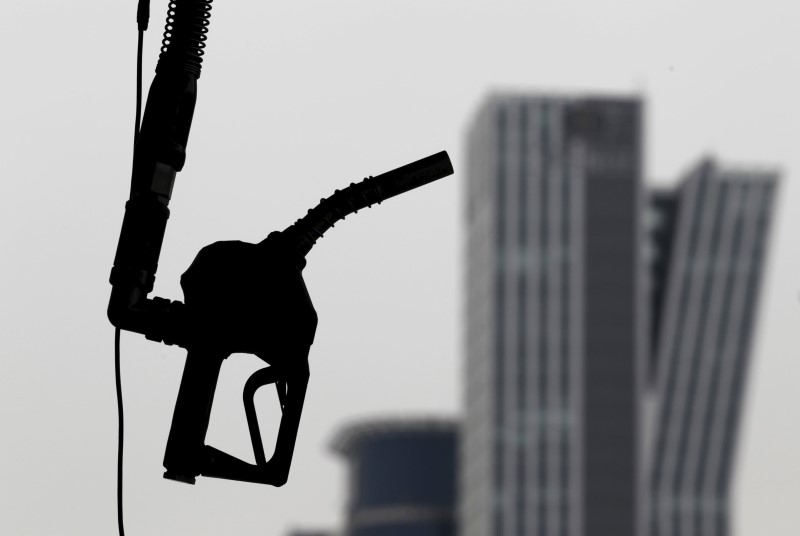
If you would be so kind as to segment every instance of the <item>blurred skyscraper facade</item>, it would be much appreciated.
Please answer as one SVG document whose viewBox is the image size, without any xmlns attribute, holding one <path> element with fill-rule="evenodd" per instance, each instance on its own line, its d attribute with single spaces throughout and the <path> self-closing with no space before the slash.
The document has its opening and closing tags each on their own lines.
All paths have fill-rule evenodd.
<svg viewBox="0 0 800 536">
<path fill-rule="evenodd" d="M 766 171 L 726 170 L 707 159 L 690 172 L 673 193 L 662 192 L 654 197 L 652 217 L 654 265 L 668 266 L 668 270 L 654 270 L 654 301 L 659 320 L 653 339 L 652 368 L 653 425 L 650 439 L 648 471 L 650 489 L 649 536 L 725 536 L 730 534 L 730 494 L 735 445 L 758 305 L 758 299 L 776 191 L 777 174 Z"/>
<path fill-rule="evenodd" d="M 707 512 L 726 512 L 731 460 L 776 177 L 772 174 L 722 171 L 705 161 L 673 192 L 647 193 L 642 182 L 642 103 L 636 98 L 577 98 L 550 96 L 501 95 L 490 98 L 477 113 L 468 136 L 466 319 L 466 416 L 462 435 L 460 525 L 462 536 L 608 536 L 725 534 L 726 521 L 709 522 Z M 686 532 L 690 525 L 717 532 Z"/>
<path fill-rule="evenodd" d="M 498 96 L 490 99 L 479 112 L 469 134 L 467 205 L 467 364 L 466 409 L 462 465 L 462 529 L 464 536 L 572 535 L 583 534 L 636 535 L 642 477 L 640 473 L 639 429 L 647 314 L 642 273 L 642 190 L 641 103 L 634 99 L 574 99 L 551 97 Z"/>
</svg>

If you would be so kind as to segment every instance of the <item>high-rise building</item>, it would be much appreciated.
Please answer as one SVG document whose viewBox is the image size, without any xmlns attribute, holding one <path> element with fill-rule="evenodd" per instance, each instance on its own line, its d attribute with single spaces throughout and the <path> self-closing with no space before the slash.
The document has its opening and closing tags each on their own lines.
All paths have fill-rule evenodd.
<svg viewBox="0 0 800 536">
<path fill-rule="evenodd" d="M 495 96 L 484 103 L 471 128 L 468 141 L 467 230 L 466 420 L 463 432 L 461 480 L 461 529 L 463 536 L 637 536 L 641 524 L 640 401 L 647 358 L 648 305 L 645 298 L 642 264 L 642 106 L 638 99 Z"/>
<path fill-rule="evenodd" d="M 468 134 L 466 306 L 466 413 L 463 427 L 460 476 L 460 527 L 462 536 L 727 536 L 732 461 L 777 177 L 773 172 L 724 170 L 709 161 L 702 162 L 673 190 L 646 191 L 642 183 L 642 104 L 636 98 L 584 98 L 504 95 L 491 97 L 479 111 Z"/>
<path fill-rule="evenodd" d="M 727 536 L 730 532 L 730 489 L 737 432 L 752 341 L 777 179 L 775 172 L 726 170 L 707 159 L 692 170 L 673 193 L 661 192 L 652 205 L 652 229 L 659 238 L 653 241 L 654 264 L 667 270 L 654 270 L 659 335 L 654 339 L 652 369 L 653 421 L 648 475 L 651 494 L 648 520 L 649 536 Z"/>
<path fill-rule="evenodd" d="M 456 482 L 458 427 L 452 420 L 427 418 L 422 419 L 387 419 L 359 422 L 346 427 L 334 438 L 333 449 L 348 461 L 349 490 L 344 536 L 456 536 Z"/>
</svg>

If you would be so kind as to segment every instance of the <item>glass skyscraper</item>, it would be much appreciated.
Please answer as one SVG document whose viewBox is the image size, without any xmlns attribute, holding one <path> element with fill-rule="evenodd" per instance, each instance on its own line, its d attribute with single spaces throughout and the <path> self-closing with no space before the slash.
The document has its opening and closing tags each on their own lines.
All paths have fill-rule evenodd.
<svg viewBox="0 0 800 536">
<path fill-rule="evenodd" d="M 487 100 L 474 119 L 468 137 L 466 305 L 466 412 L 462 438 L 460 481 L 460 528 L 462 536 L 638 536 L 660 527 L 659 536 L 686 534 L 673 521 L 688 525 L 687 515 L 712 500 L 687 488 L 674 474 L 730 474 L 730 460 L 724 451 L 732 445 L 761 266 L 774 174 L 720 172 L 706 162 L 674 192 L 647 193 L 642 183 L 642 104 L 637 98 L 578 98 L 550 96 L 498 95 Z M 731 358 L 712 339 L 736 346 L 741 357 Z M 710 305 L 712 297 L 730 294 L 730 303 Z M 746 217 L 732 213 L 748 198 Z M 706 439 L 692 436 L 699 429 Z"/>
<path fill-rule="evenodd" d="M 470 130 L 468 145 L 467 230 L 466 422 L 463 430 L 461 528 L 464 536 L 571 536 L 581 534 L 638 535 L 641 490 L 639 413 L 645 361 L 648 308 L 645 298 L 642 266 L 642 104 L 636 99 L 579 99 L 548 97 L 496 96 L 483 106 Z"/>
<path fill-rule="evenodd" d="M 653 347 L 652 373 L 653 424 L 650 442 L 652 450 L 648 470 L 651 497 L 648 519 L 650 536 L 725 536 L 729 534 L 730 486 L 739 420 L 752 341 L 777 180 L 774 172 L 723 169 L 708 159 L 692 170 L 674 192 L 657 195 L 652 206 L 652 231 L 662 239 L 654 241 L 654 262 L 669 267 L 654 278 L 658 290 L 659 331 Z M 669 242 L 669 251 L 662 250 Z"/>
</svg>

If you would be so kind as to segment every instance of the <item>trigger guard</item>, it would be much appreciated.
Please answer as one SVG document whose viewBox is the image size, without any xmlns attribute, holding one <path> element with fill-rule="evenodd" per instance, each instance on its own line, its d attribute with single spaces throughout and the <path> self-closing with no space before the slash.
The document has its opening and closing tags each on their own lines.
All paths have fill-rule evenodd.
<svg viewBox="0 0 800 536">
<path fill-rule="evenodd" d="M 254 397 L 257 390 L 262 387 L 271 383 L 275 383 L 277 388 L 282 410 L 283 409 L 285 394 L 282 394 L 280 388 L 282 381 L 275 366 L 271 366 L 259 370 L 252 374 L 245 384 L 243 395 L 243 399 L 247 421 L 253 447 L 256 465 L 263 466 L 267 463 L 255 408 Z"/>
</svg>

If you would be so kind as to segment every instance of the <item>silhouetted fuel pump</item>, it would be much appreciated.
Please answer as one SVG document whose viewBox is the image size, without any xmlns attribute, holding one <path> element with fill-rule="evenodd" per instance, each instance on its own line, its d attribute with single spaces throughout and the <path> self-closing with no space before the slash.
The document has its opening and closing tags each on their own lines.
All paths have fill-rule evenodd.
<svg viewBox="0 0 800 536">
<path fill-rule="evenodd" d="M 147 296 L 153 289 L 176 174 L 182 170 L 195 103 L 211 0 L 173 0 L 169 5 L 167 28 L 154 80 L 151 85 L 135 150 L 130 194 L 110 279 L 112 290 L 107 314 L 114 327 L 146 335 L 149 340 L 179 345 L 188 351 L 164 459 L 164 477 L 193 484 L 198 475 L 281 486 L 287 480 L 309 376 L 308 356 L 318 319 L 302 277 L 306 255 L 320 236 L 348 214 L 454 173 L 445 151 L 337 191 L 284 231 L 274 232 L 257 245 L 238 241 L 218 242 L 202 249 L 181 279 L 185 302 Z M 249 464 L 204 443 L 221 364 L 232 353 L 253 353 L 270 365 L 254 373 L 246 383 L 243 398 L 256 464 Z M 283 413 L 272 458 L 266 459 L 253 402 L 257 388 L 275 383 Z"/>
</svg>

